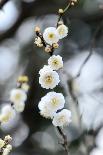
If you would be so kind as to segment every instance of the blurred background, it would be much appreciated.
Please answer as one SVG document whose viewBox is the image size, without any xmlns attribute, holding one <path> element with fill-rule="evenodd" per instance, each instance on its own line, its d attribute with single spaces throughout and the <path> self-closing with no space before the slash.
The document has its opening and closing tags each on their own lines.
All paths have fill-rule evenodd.
<svg viewBox="0 0 103 155">
<path fill-rule="evenodd" d="M 42 32 L 46 27 L 55 26 L 58 18 L 57 14 L 58 8 L 64 8 L 67 4 L 69 0 L 9 0 L 1 7 L 0 14 L 0 99 L 8 101 L 10 90 L 16 86 L 16 81 L 19 75 L 26 74 L 29 78 L 30 89 L 28 95 L 25 111 L 20 116 L 19 114 L 10 122 L 1 126 L 0 131 L 0 135 L 1 137 L 9 133 L 13 138 L 13 150 L 11 154 L 12 155 L 65 155 L 65 153 L 59 142 L 61 141 L 61 137 L 57 133 L 56 129 L 52 125 L 51 121 L 43 118 L 39 115 L 38 104 L 41 97 L 45 95 L 47 91 L 40 86 L 38 79 L 39 77 L 38 72 L 47 62 L 49 55 L 40 48 L 37 48 L 34 43 L 35 34 L 34 29 L 35 26 L 40 26 Z M 70 126 L 65 129 L 68 138 L 70 155 L 103 155 L 103 127 L 102 129 L 103 121 L 103 21 L 103 0 L 77 0 L 79 1 L 77 5 L 73 7 L 63 16 L 64 24 L 68 26 L 69 30 L 68 37 L 60 42 L 60 48 L 55 51 L 55 54 L 59 54 L 63 57 L 65 73 L 60 72 L 61 77 L 61 84 L 55 90 L 58 92 L 63 92 L 66 99 L 66 107 L 72 111 L 72 117 L 73 121 Z M 70 95 L 68 88 L 70 83 L 68 81 L 72 75 L 73 78 L 77 74 L 80 67 L 87 56 L 91 49 L 93 39 L 94 39 L 93 52 L 94 52 L 82 70 L 81 76 L 71 82 L 72 86 L 71 90 L 72 94 L 78 99 L 78 103 L 75 102 Z M 4 102 L 0 102 L 0 105 L 7 104 Z"/>
</svg>

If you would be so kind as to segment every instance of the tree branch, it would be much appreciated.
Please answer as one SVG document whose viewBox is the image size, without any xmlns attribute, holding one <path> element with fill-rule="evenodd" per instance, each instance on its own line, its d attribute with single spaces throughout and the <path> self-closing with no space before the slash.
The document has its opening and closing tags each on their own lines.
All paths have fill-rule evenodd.
<svg viewBox="0 0 103 155">
<path fill-rule="evenodd" d="M 59 134 L 60 134 L 63 139 L 63 143 L 60 143 L 64 148 L 67 154 L 68 155 L 68 146 L 67 137 L 64 133 L 60 127 L 57 127 L 57 130 Z"/>
</svg>

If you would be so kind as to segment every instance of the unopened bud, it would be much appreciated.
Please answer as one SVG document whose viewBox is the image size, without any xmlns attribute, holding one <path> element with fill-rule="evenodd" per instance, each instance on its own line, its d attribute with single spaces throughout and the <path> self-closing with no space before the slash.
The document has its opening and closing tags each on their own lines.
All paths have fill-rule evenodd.
<svg viewBox="0 0 103 155">
<path fill-rule="evenodd" d="M 50 46 L 46 46 L 45 48 L 45 52 L 49 53 L 50 51 L 51 53 L 51 47 Z"/>
<path fill-rule="evenodd" d="M 23 75 L 25 76 L 19 76 L 18 78 L 18 82 L 22 83 L 23 82 L 28 82 L 28 80 L 29 80 L 27 76 Z"/>
<path fill-rule="evenodd" d="M 59 9 L 58 13 L 61 14 L 65 13 L 64 12 L 63 9 Z"/>
<path fill-rule="evenodd" d="M 53 48 L 58 48 L 59 46 L 59 44 L 58 43 L 54 43 L 53 46 Z"/>
<path fill-rule="evenodd" d="M 36 26 L 35 28 L 35 32 L 40 32 L 40 27 Z"/>
<path fill-rule="evenodd" d="M 58 24 L 59 25 L 63 25 L 63 21 L 59 21 Z"/>
</svg>

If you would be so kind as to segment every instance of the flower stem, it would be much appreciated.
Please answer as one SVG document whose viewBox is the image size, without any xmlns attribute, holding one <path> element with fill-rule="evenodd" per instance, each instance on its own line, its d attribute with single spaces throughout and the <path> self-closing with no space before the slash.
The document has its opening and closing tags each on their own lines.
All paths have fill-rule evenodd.
<svg viewBox="0 0 103 155">
<path fill-rule="evenodd" d="M 70 1 L 69 3 L 64 10 L 64 13 L 68 10 L 71 5 Z"/>
<path fill-rule="evenodd" d="M 71 0 L 70 1 L 67 6 L 63 9 L 63 13 L 59 13 L 59 15 L 56 27 L 58 27 L 59 24 L 58 24 L 65 12 L 70 8 L 71 4 Z"/>
</svg>

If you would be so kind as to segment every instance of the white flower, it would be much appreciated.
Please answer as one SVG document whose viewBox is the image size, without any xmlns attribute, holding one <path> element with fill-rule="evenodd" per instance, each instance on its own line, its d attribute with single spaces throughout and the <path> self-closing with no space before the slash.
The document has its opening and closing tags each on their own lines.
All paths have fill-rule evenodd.
<svg viewBox="0 0 103 155">
<path fill-rule="evenodd" d="M 52 71 L 52 68 L 50 66 L 46 65 L 44 65 L 44 66 L 41 70 L 40 68 L 39 74 L 41 74 L 48 71 Z"/>
<path fill-rule="evenodd" d="M 29 85 L 27 83 L 23 83 L 21 86 L 22 89 L 26 92 L 28 92 L 29 88 Z"/>
<path fill-rule="evenodd" d="M 6 105 L 2 108 L 0 116 L 0 121 L 1 123 L 5 123 L 12 119 L 15 115 L 15 111 L 12 109 L 11 105 Z"/>
<path fill-rule="evenodd" d="M 5 141 L 0 138 L 0 149 L 5 145 Z"/>
<path fill-rule="evenodd" d="M 48 89 L 52 89 L 56 87 L 56 84 L 57 86 L 59 82 L 60 82 L 58 73 L 57 72 L 50 69 L 51 70 L 46 70 L 43 72 L 42 70 L 42 74 L 41 72 L 39 79 L 39 83 L 41 84 L 41 87 Z"/>
<path fill-rule="evenodd" d="M 59 35 L 59 39 L 61 39 L 67 36 L 68 32 L 68 27 L 63 24 L 61 25 L 57 28 L 57 31 Z"/>
<path fill-rule="evenodd" d="M 25 107 L 25 103 L 23 102 L 19 102 L 21 103 L 16 103 L 15 102 L 14 107 L 17 112 L 23 112 Z"/>
<path fill-rule="evenodd" d="M 34 43 L 39 47 L 42 47 L 43 46 L 42 41 L 40 37 L 38 37 L 36 38 Z"/>
<path fill-rule="evenodd" d="M 4 141 L 9 141 L 9 143 L 12 139 L 13 138 L 9 135 L 6 135 L 4 139 Z"/>
<path fill-rule="evenodd" d="M 61 127 L 69 125 L 71 121 L 71 111 L 66 109 L 63 109 L 63 110 L 57 113 L 55 113 L 54 117 L 52 122 L 54 126 L 63 126 Z"/>
<path fill-rule="evenodd" d="M 48 63 L 49 65 L 53 70 L 57 70 L 63 67 L 63 64 L 62 57 L 58 55 L 56 55 L 58 56 L 54 55 L 52 56 L 48 59 Z"/>
<path fill-rule="evenodd" d="M 64 107 L 65 101 L 64 96 L 60 93 L 53 92 L 49 92 L 48 94 L 43 97 L 42 97 L 40 102 L 39 103 L 38 108 L 39 106 L 40 113 L 43 117 L 48 118 L 53 118 L 53 117 L 55 113 L 56 112 Z"/>
<path fill-rule="evenodd" d="M 21 102 L 25 102 L 27 98 L 27 96 L 25 92 L 26 91 L 21 90 L 23 89 L 18 88 L 17 89 L 13 89 L 10 94 L 10 101 L 14 103 L 14 104 L 17 103 Z"/>
<path fill-rule="evenodd" d="M 54 43 L 57 43 L 59 40 L 59 36 L 57 31 L 55 27 L 50 27 L 46 28 L 43 34 L 43 37 L 46 42 L 51 45 Z"/>
<path fill-rule="evenodd" d="M 1 155 L 8 155 L 9 154 L 11 150 L 7 148 L 6 147 L 3 151 L 3 154 Z"/>
<path fill-rule="evenodd" d="M 1 155 L 7 155 L 11 152 L 6 148 L 3 150 L 3 154 Z"/>
<path fill-rule="evenodd" d="M 65 101 L 64 97 L 62 93 L 51 92 L 47 93 L 46 97 L 47 96 L 49 100 L 48 103 L 49 108 L 56 112 L 58 110 L 62 109 L 64 107 Z"/>
<path fill-rule="evenodd" d="M 48 118 L 53 118 L 54 112 L 52 109 L 51 110 L 48 104 L 49 102 L 49 97 L 48 99 L 47 95 L 43 97 L 42 96 L 40 103 L 39 101 L 38 107 L 40 111 L 40 113 L 43 117 Z"/>
<path fill-rule="evenodd" d="M 9 144 L 5 147 L 10 151 L 12 150 L 12 145 Z"/>
</svg>

